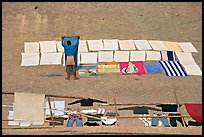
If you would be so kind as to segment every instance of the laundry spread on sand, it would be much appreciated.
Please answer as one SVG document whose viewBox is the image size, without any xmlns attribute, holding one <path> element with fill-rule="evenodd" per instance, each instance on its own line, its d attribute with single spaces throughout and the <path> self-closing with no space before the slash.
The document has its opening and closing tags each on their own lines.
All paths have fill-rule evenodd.
<svg viewBox="0 0 204 137">
<path fill-rule="evenodd" d="M 202 71 L 199 67 L 198 65 L 194 64 L 190 65 L 183 65 L 184 69 L 185 69 L 187 74 L 190 75 L 195 75 L 202 76 Z"/>
<path fill-rule="evenodd" d="M 196 63 L 192 55 L 192 53 L 182 52 L 175 52 L 177 57 L 179 61 L 182 65 L 194 65 L 192 64 L 196 65 Z"/>
<path fill-rule="evenodd" d="M 149 61 L 160 61 L 161 59 L 161 53 L 158 51 L 146 51 L 146 60 Z"/>
<path fill-rule="evenodd" d="M 130 51 L 130 61 L 145 61 L 146 59 L 146 55 L 145 51 Z"/>
<path fill-rule="evenodd" d="M 119 44 L 120 50 L 135 50 L 135 46 L 133 40 L 119 40 Z"/>
<path fill-rule="evenodd" d="M 175 52 L 173 51 L 167 51 L 168 62 L 169 61 L 176 61 L 175 54 Z"/>
<path fill-rule="evenodd" d="M 98 62 L 113 62 L 113 51 L 99 51 L 98 54 Z"/>
<path fill-rule="evenodd" d="M 168 50 L 162 41 L 154 40 L 148 40 L 148 41 L 150 44 L 153 50 L 160 50 L 158 51 L 164 50 Z"/>
<path fill-rule="evenodd" d="M 162 51 L 164 50 L 160 51 L 161 53 L 161 60 L 164 61 L 168 61 L 168 58 L 167 51 Z"/>
<path fill-rule="evenodd" d="M 46 52 L 57 52 L 56 41 L 39 41 L 40 45 L 40 51 L 41 53 Z"/>
<path fill-rule="evenodd" d="M 98 40 L 87 40 L 89 50 L 92 51 L 96 51 L 103 50 L 103 44 L 102 39 Z"/>
<path fill-rule="evenodd" d="M 179 62 L 175 61 L 159 61 L 159 62 L 162 66 L 165 72 L 166 76 L 187 76 L 187 75 L 184 69 Z"/>
<path fill-rule="evenodd" d="M 163 41 L 164 44 L 168 51 L 177 51 L 182 52 L 182 50 L 177 42 Z"/>
<path fill-rule="evenodd" d="M 144 67 L 144 63 L 142 61 L 138 61 L 136 62 L 120 62 L 120 70 L 123 75 L 140 74 L 146 74 L 145 71 Z"/>
<path fill-rule="evenodd" d="M 196 48 L 194 47 L 192 43 L 188 42 L 181 42 L 183 43 L 178 43 L 180 47 L 183 51 L 184 52 L 198 52 Z"/>
<path fill-rule="evenodd" d="M 39 53 L 21 53 L 22 57 L 21 66 L 35 66 L 39 65 L 40 55 Z"/>
<path fill-rule="evenodd" d="M 118 50 L 119 49 L 118 40 L 119 39 L 103 39 L 103 43 L 104 45 L 103 50 L 113 50 L 111 51 Z"/>
<path fill-rule="evenodd" d="M 158 62 L 144 62 L 144 65 L 147 71 L 147 74 L 161 74 L 163 69 L 162 68 L 161 64 Z"/>
<path fill-rule="evenodd" d="M 147 40 L 134 40 L 135 45 L 138 50 L 145 50 L 143 51 L 147 50 L 151 50 L 152 48 Z"/>
<path fill-rule="evenodd" d="M 61 52 L 57 52 L 55 53 L 43 53 L 41 54 L 40 65 L 61 65 L 62 63 L 62 59 L 63 53 Z"/>
<path fill-rule="evenodd" d="M 24 49 L 25 53 L 39 53 L 40 51 L 40 47 L 39 42 L 24 42 Z"/>
</svg>

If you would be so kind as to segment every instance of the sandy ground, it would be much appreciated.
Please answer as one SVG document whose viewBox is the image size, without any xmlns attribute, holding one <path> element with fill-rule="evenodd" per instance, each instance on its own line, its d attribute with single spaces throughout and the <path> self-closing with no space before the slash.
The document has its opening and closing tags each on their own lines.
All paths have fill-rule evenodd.
<svg viewBox="0 0 204 137">
<path fill-rule="evenodd" d="M 135 2 L 99 3 L 90 2 L 82 3 L 75 2 L 57 3 L 36 3 L 32 2 L 28 3 L 8 3 L 4 2 L 2 6 L 2 15 L 3 19 L 2 28 L 2 85 L 2 92 L 22 92 L 51 94 L 55 95 L 78 96 L 88 98 L 88 97 L 106 101 L 109 103 L 114 103 L 113 95 L 116 95 L 117 103 L 175 103 L 176 101 L 173 92 L 176 92 L 180 103 L 202 103 L 202 76 L 172 77 L 168 77 L 163 74 L 159 75 L 123 76 L 120 74 L 104 74 L 94 78 L 82 78 L 77 81 L 69 81 L 65 80 L 65 71 L 62 65 L 53 66 L 21 67 L 21 55 L 24 51 L 24 42 L 28 42 L 48 40 L 60 40 L 62 35 L 79 35 L 82 40 L 95 39 L 137 39 L 164 40 L 182 42 L 192 42 L 198 51 L 198 53 L 193 53 L 193 58 L 202 70 L 202 3 L 160 3 L 156 2 L 152 3 L 139 3 Z M 122 126 L 123 133 L 157 133 L 153 130 L 157 130 L 159 135 L 167 132 L 170 134 L 202 134 L 202 128 L 198 127 L 188 127 L 188 130 L 178 127 L 175 129 L 156 128 L 146 127 L 135 119 L 120 119 L 120 125 L 115 130 L 111 130 L 112 133 L 118 134 Z M 3 134 L 47 134 L 42 130 L 11 130 L 3 129 Z M 2 104 L 12 104 L 13 100 L 12 95 L 2 95 Z M 2 108 L 2 119 L 7 119 L 8 112 L 9 108 Z M 92 129 L 86 132 L 99 133 L 101 127 L 88 127 Z M 131 115 L 132 111 L 119 111 L 119 115 Z M 81 129 L 76 134 L 85 134 L 87 129 Z M 184 105 L 181 109 L 182 114 L 187 114 Z M 103 107 L 107 109 L 114 111 L 114 107 Z M 7 122 L 3 122 L 2 126 L 7 128 Z M 105 133 L 109 128 L 102 127 Z M 74 99 L 67 99 L 66 102 L 74 101 Z M 72 107 L 79 107 L 78 103 Z M 74 129 L 69 134 L 75 133 Z M 64 131 L 59 134 L 67 134 Z M 48 75 L 55 75 L 52 78 Z M 127 126 L 132 128 L 123 128 Z M 136 130 L 137 126 L 140 129 Z M 172 132 L 167 130 L 173 130 Z"/>
</svg>

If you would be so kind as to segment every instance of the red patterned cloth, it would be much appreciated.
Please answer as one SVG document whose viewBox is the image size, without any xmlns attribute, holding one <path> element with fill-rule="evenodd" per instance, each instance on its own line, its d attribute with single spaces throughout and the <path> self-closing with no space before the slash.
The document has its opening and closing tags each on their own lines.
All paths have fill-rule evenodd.
<svg viewBox="0 0 204 137">
<path fill-rule="evenodd" d="M 120 62 L 120 70 L 123 75 L 140 74 L 146 74 L 145 71 L 144 65 L 143 61 L 136 61 L 134 62 Z M 131 63 L 135 66 L 135 71 L 134 72 L 130 72 L 126 71 L 128 67 L 128 64 Z"/>
</svg>

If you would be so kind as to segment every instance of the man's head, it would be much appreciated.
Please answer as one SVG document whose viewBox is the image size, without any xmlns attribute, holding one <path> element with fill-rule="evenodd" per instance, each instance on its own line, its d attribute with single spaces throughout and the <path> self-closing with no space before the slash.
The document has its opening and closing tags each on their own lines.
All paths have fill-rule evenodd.
<svg viewBox="0 0 204 137">
<path fill-rule="evenodd" d="M 71 41 L 69 39 L 67 42 L 67 45 L 71 45 Z"/>
</svg>

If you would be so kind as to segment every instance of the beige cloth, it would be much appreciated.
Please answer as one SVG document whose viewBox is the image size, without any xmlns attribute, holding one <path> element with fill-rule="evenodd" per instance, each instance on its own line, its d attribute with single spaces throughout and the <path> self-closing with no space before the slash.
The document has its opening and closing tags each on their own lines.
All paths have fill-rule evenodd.
<svg viewBox="0 0 204 137">
<path fill-rule="evenodd" d="M 66 64 L 67 65 L 75 65 L 74 58 L 74 56 L 67 56 L 66 59 L 67 57 Z"/>
<path fill-rule="evenodd" d="M 15 92 L 14 97 L 14 120 L 20 122 L 37 122 L 44 123 L 45 111 L 45 94 L 27 93 L 19 93 Z"/>
</svg>

